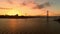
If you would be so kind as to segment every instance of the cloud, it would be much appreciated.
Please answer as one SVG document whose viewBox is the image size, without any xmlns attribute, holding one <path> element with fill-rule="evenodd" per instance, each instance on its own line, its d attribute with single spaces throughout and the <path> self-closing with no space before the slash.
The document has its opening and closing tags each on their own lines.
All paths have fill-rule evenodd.
<svg viewBox="0 0 60 34">
<path fill-rule="evenodd" d="M 8 3 L 12 4 L 13 2 L 11 0 L 7 0 Z"/>
<path fill-rule="evenodd" d="M 27 14 L 27 15 L 33 15 L 34 16 L 34 15 L 44 15 L 42 13 L 43 13 L 47 10 L 44 9 L 45 7 L 49 7 L 50 6 L 50 3 L 49 2 L 46 2 L 42 4 L 42 3 L 39 5 L 36 2 L 34 2 L 34 0 L 7 0 L 5 4 L 2 5 L 3 8 L 0 9 L 10 9 L 9 7 L 11 7 L 13 12 L 15 11 L 15 14 L 16 12 L 20 15 L 22 14 L 22 15 L 26 15 Z M 9 13 L 9 11 L 11 12 L 11 10 L 7 10 L 5 13 L 7 13 L 7 12 Z M 4 7 L 8 7 L 8 8 L 4 8 Z M 6 5 L 6 6 L 5 6 Z M 3 6 L 4 6 L 4 7 Z M 44 10 L 44 11 L 43 10 Z M 18 11 L 18 12 L 17 11 Z"/>
<path fill-rule="evenodd" d="M 33 8 L 34 9 L 40 9 L 50 6 L 50 3 L 49 2 L 45 2 L 43 5 L 42 2 L 39 6 L 36 2 L 33 1 L 35 0 L 7 0 L 8 2 L 8 3 L 12 4 L 16 4 L 26 6 Z M 29 6 L 29 5 L 30 5 L 31 6 Z M 32 6 L 33 6 L 34 7 L 32 7 Z"/>
<path fill-rule="evenodd" d="M 49 1 L 48 3 L 47 1 L 46 3 L 38 5 L 32 9 L 41 9 L 47 7 L 51 6 L 50 5 Z"/>
<path fill-rule="evenodd" d="M 11 10 L 13 8 L 6 8 L 0 7 L 0 9 L 4 9 L 9 10 L 7 9 Z"/>
</svg>

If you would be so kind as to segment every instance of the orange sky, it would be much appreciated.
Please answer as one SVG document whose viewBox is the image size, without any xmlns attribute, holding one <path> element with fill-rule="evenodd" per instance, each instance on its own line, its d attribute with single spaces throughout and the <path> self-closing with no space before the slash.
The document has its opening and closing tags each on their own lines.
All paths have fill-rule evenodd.
<svg viewBox="0 0 60 34">
<path fill-rule="evenodd" d="M 17 2 L 17 0 L 14 1 L 12 0 L 12 4 L 11 5 L 8 1 L 4 1 L 0 2 L 0 7 L 4 8 L 2 9 L 0 9 L 1 13 L 0 11 L 0 15 L 14 15 L 18 14 L 20 17 L 21 15 L 28 16 L 28 15 L 31 16 L 41 15 L 43 15 L 41 16 L 46 15 L 47 8 L 37 9 L 39 8 L 34 9 L 32 8 L 37 7 L 37 6 L 38 5 L 33 2 L 25 2 L 25 4 L 24 4 Z M 53 14 L 51 13 L 50 11 L 49 15 Z M 10 8 L 8 9 L 3 9 L 5 8 Z"/>
</svg>

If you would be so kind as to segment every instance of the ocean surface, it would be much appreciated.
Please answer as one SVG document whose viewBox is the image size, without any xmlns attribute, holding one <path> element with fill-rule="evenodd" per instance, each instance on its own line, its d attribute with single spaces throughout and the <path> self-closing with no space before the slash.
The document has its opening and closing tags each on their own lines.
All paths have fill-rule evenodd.
<svg viewBox="0 0 60 34">
<path fill-rule="evenodd" d="M 47 23 L 47 18 L 33 18 L 21 19 L 4 19 L 0 18 L 0 34 L 60 34 L 60 23 L 53 20 L 56 18 L 49 18 L 48 22 Z"/>
</svg>

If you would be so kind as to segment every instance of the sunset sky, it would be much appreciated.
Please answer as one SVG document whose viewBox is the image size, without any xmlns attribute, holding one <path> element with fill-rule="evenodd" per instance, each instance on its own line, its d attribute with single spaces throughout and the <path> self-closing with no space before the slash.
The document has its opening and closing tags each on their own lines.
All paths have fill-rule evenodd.
<svg viewBox="0 0 60 34">
<path fill-rule="evenodd" d="M 49 10 L 49 15 L 59 15 L 60 13 L 60 3 L 59 5 L 60 1 L 60 0 L 0 0 L 0 15 L 16 15 L 17 14 L 21 16 L 21 15 L 28 16 L 29 14 L 29 16 L 42 15 L 46 15 L 46 11 Z M 37 5 L 43 5 L 43 7 L 38 8 L 39 6 Z M 45 5 L 45 3 L 49 3 L 49 7 L 48 5 Z M 47 7 L 44 7 L 45 6 Z"/>
</svg>

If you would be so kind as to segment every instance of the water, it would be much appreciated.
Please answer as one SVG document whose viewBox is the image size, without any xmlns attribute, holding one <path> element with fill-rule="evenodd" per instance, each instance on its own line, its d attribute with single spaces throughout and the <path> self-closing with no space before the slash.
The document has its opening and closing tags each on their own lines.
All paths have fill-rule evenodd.
<svg viewBox="0 0 60 34">
<path fill-rule="evenodd" d="M 54 18 L 49 18 L 49 20 L 48 24 L 46 18 L 29 18 L 27 19 L 0 19 L 0 34 L 60 34 L 60 24 L 58 22 L 54 21 L 53 22 Z"/>
</svg>

